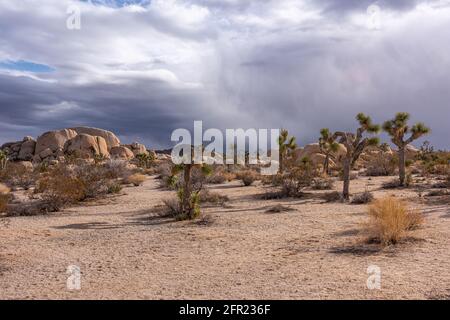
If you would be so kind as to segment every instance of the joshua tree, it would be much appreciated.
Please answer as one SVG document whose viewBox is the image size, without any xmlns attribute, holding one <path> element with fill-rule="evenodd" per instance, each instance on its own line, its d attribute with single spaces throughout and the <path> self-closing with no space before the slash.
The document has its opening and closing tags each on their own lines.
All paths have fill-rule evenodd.
<svg viewBox="0 0 450 320">
<path fill-rule="evenodd" d="M 0 151 L 0 170 L 4 170 L 6 167 L 8 159 L 7 153 L 5 151 L 1 150 Z"/>
<path fill-rule="evenodd" d="M 286 129 L 282 129 L 279 136 L 278 140 L 280 156 L 279 159 L 279 169 L 280 173 L 282 173 L 284 169 L 283 165 L 286 158 L 290 152 L 294 151 L 297 147 L 295 140 L 295 137 L 291 136 L 290 138 L 288 132 Z"/>
<path fill-rule="evenodd" d="M 211 172 L 211 167 L 205 164 L 194 164 L 192 160 L 191 163 L 181 164 L 173 166 L 172 175 L 175 175 L 183 171 L 183 182 L 182 186 L 178 190 L 178 196 L 180 200 L 180 210 L 179 214 L 181 219 L 188 219 L 190 220 L 195 218 L 200 214 L 199 207 L 199 194 L 201 190 L 203 185 L 197 186 L 195 189 L 192 182 L 192 170 L 195 168 L 200 168 L 203 174 L 208 176 Z M 193 153 L 193 146 L 191 149 L 191 156 Z"/>
<path fill-rule="evenodd" d="M 373 124 L 371 118 L 360 112 L 356 117 L 356 119 L 360 125 L 355 134 L 347 132 L 337 132 L 333 135 L 335 139 L 339 137 L 341 142 L 347 149 L 346 155 L 343 159 L 343 179 L 344 183 L 343 190 L 343 197 L 345 200 L 349 200 L 350 172 L 351 170 L 358 159 L 367 146 L 376 145 L 380 142 L 377 137 L 363 137 L 365 132 L 374 134 L 380 132 L 380 126 Z"/>
<path fill-rule="evenodd" d="M 323 128 L 320 132 L 321 136 L 319 139 L 319 146 L 321 151 L 325 156 L 324 164 L 323 165 L 324 173 L 328 175 L 329 173 L 329 162 L 330 158 L 334 152 L 336 152 L 339 148 L 339 143 L 336 142 L 336 137 L 332 134 L 328 128 Z"/>
<path fill-rule="evenodd" d="M 383 124 L 383 130 L 387 132 L 391 137 L 391 141 L 398 147 L 399 169 L 399 175 L 400 185 L 403 186 L 405 185 L 406 173 L 406 165 L 405 150 L 406 146 L 416 140 L 430 132 L 430 129 L 422 123 L 416 123 L 410 128 L 407 123 L 410 117 L 409 113 L 401 112 L 397 113 L 394 119 L 387 121 Z M 404 136 L 410 133 L 409 139 Z"/>
</svg>

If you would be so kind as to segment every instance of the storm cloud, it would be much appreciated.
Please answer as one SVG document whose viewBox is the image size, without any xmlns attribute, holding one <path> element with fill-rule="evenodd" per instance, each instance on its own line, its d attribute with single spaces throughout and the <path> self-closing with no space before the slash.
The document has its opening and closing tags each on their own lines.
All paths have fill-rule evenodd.
<svg viewBox="0 0 450 320">
<path fill-rule="evenodd" d="M 204 127 L 229 128 L 286 128 L 298 138 L 300 145 L 316 140 L 320 128 L 329 127 L 333 130 L 353 130 L 355 113 L 366 112 L 378 122 L 386 120 L 399 111 L 411 112 L 413 122 L 420 119 L 433 129 L 428 139 L 437 147 L 448 149 L 450 102 L 450 1 L 397 1 L 265 0 L 261 1 L 231 0 L 162 0 L 142 1 L 0 0 L 0 63 L 0 110 L 0 141 L 18 140 L 25 135 L 35 136 L 50 129 L 84 125 L 100 127 L 116 132 L 124 142 L 141 141 L 154 148 L 171 146 L 170 133 L 177 128 L 191 128 L 194 120 L 204 120 Z M 66 27 L 67 9 L 75 4 L 81 11 L 81 30 L 71 30 Z"/>
</svg>

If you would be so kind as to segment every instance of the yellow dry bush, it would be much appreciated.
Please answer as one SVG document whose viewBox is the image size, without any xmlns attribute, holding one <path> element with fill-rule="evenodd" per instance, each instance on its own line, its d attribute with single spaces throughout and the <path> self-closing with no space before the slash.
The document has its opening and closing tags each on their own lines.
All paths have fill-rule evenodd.
<svg viewBox="0 0 450 320">
<path fill-rule="evenodd" d="M 418 228 L 423 222 L 423 217 L 422 213 L 416 210 L 410 210 L 404 201 L 391 197 L 388 197 L 376 200 L 369 206 L 369 220 L 367 224 L 367 228 L 371 240 L 379 241 L 383 245 L 395 244 L 396 243 L 403 238 L 408 231 Z"/>
<path fill-rule="evenodd" d="M 126 182 L 135 185 L 133 186 L 138 186 L 142 185 L 145 181 L 146 180 L 146 176 L 141 174 L 136 174 L 138 173 L 130 175 L 126 178 Z"/>
</svg>

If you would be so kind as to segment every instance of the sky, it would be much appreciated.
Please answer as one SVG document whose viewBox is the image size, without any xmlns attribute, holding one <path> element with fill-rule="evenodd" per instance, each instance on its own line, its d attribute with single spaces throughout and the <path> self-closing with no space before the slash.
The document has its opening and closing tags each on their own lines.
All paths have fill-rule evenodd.
<svg viewBox="0 0 450 320">
<path fill-rule="evenodd" d="M 393 1 L 333 0 L 97 0 L 87 1 L 65 0 L 0 0 L 0 143 L 19 140 L 24 136 L 37 136 L 45 131 L 83 125 L 107 129 L 116 133 L 124 143 L 139 141 L 151 148 L 165 148 L 174 144 L 170 141 L 171 132 L 178 128 L 192 129 L 194 120 L 203 120 L 203 128 L 257 128 L 285 128 L 296 137 L 299 145 L 316 142 L 321 128 L 328 127 L 332 130 L 354 131 L 356 127 L 355 116 L 358 112 L 368 113 L 377 124 L 392 118 L 396 112 L 405 111 L 411 113 L 411 122 L 424 121 L 433 131 L 427 138 L 436 148 L 450 149 L 450 0 L 399 0 Z M 74 28 L 74 18 L 79 11 L 80 28 Z"/>
</svg>

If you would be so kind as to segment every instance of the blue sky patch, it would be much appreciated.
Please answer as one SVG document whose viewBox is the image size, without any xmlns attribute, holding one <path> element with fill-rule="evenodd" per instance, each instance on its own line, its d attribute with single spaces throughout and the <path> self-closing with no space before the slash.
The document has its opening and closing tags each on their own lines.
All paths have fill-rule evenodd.
<svg viewBox="0 0 450 320">
<path fill-rule="evenodd" d="M 55 69 L 47 65 L 34 63 L 29 61 L 21 60 L 15 61 L 9 60 L 5 60 L 7 61 L 0 61 L 0 69 L 14 70 L 19 71 L 25 71 L 37 73 L 42 73 L 51 72 L 55 71 Z"/>
</svg>

